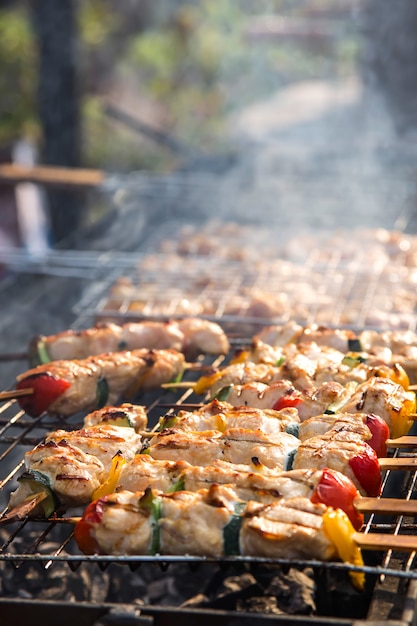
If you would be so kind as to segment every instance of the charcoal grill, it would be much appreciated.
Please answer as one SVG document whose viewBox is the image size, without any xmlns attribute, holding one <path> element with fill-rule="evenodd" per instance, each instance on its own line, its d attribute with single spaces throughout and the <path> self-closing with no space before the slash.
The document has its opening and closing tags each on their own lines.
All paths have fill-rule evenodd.
<svg viewBox="0 0 417 626">
<path fill-rule="evenodd" d="M 34 624 L 53 622 L 59 609 L 63 624 L 75 620 L 87 624 L 167 624 L 218 621 L 229 626 L 235 623 L 318 624 L 399 624 L 410 626 L 415 623 L 417 595 L 417 571 L 414 553 L 401 553 L 390 550 L 365 552 L 365 567 L 359 568 L 335 562 L 295 561 L 239 557 L 212 559 L 188 556 L 149 556 L 133 557 L 87 556 L 79 553 L 72 536 L 72 526 L 62 519 L 47 521 L 25 520 L 3 528 L 0 560 L 4 581 L 9 577 L 18 579 L 21 598 L 2 596 L 0 606 L 9 624 L 22 623 L 29 614 Z M 145 568 L 156 568 L 162 578 L 172 571 L 188 572 L 192 578 L 200 568 L 210 567 L 213 572 L 257 571 L 266 567 L 285 574 L 291 571 L 311 571 L 316 587 L 316 614 L 307 616 L 255 614 L 207 606 L 197 608 L 146 604 L 139 605 L 130 597 L 122 596 L 124 601 L 107 602 L 103 600 L 73 604 L 60 597 L 48 602 L 25 588 L 26 575 L 34 566 L 44 584 L 52 578 L 57 568 L 64 567 L 69 576 L 81 577 L 85 571 L 114 580 L 128 581 Z M 173 224 L 166 224 L 147 241 L 148 249 L 141 253 L 131 252 L 103 255 L 65 253 L 50 265 L 32 267 L 29 274 L 43 276 L 36 293 L 37 303 L 49 297 L 51 287 L 57 280 L 71 283 L 83 277 L 83 288 L 74 294 L 71 327 L 83 328 L 95 321 L 174 317 L 182 314 L 174 307 L 178 301 L 160 276 L 161 290 L 172 307 L 167 310 L 145 290 L 146 309 L 136 312 L 130 309 L 129 297 L 109 307 L 109 293 L 114 282 L 127 276 L 133 285 L 149 286 L 159 268 L 147 264 L 150 255 L 156 253 L 156 261 L 168 267 L 169 255 L 163 248 L 167 231 L 173 233 Z M 310 298 L 303 303 L 306 315 L 300 322 L 324 321 L 337 326 L 346 307 L 352 305 L 356 325 L 365 327 L 368 314 L 378 299 L 379 277 L 392 276 L 391 288 L 404 281 L 404 288 L 410 284 L 411 266 L 398 275 L 397 266 L 405 263 L 405 252 L 400 250 L 384 259 L 376 271 L 366 268 L 366 253 L 360 258 L 334 250 L 324 258 L 312 247 L 306 261 L 288 254 L 285 260 L 286 282 L 305 279 L 306 269 L 320 280 L 323 308 Z M 230 314 L 225 313 L 225 304 L 235 299 L 242 303 L 249 289 L 274 285 L 280 289 L 275 264 L 265 268 L 263 273 L 242 273 L 242 261 L 224 258 L 210 263 L 211 280 L 198 297 L 202 303 L 210 299 L 216 307 L 201 315 L 222 322 L 232 333 L 232 343 L 242 344 L 250 338 L 250 332 L 267 323 L 287 321 L 288 316 L 254 317 L 241 307 Z M 36 419 L 28 418 L 13 400 L 0 406 L 0 502 L 3 509 L 21 471 L 24 452 L 38 443 L 48 431 L 58 428 L 71 429 L 79 426 L 81 417 L 54 419 L 44 416 Z M 139 396 L 135 400 L 148 406 L 151 426 L 169 408 L 200 401 L 191 391 L 171 390 Z M 384 475 L 383 496 L 400 496 L 405 500 L 415 500 L 417 493 L 417 472 L 388 471 Z M 414 534 L 416 529 L 415 519 L 404 516 L 381 517 L 371 514 L 367 519 L 365 533 Z M 189 286 L 195 286 L 207 265 L 207 257 L 189 250 L 182 257 L 188 263 Z M 355 593 L 348 583 L 348 572 L 365 571 L 368 589 L 362 594 Z M 223 290 L 212 284 L 227 271 L 228 281 Z M 414 456 L 414 450 L 394 449 L 393 456 Z M 413 329 L 414 316 L 410 314 L 405 322 Z M 206 356 L 202 362 L 205 366 L 214 362 Z M 337 294 L 329 292 L 336 283 L 338 287 Z M 4 389 L 11 382 L 5 377 Z M 13 367 L 21 371 L 22 363 Z"/>
<path fill-rule="evenodd" d="M 247 182 L 240 177 L 225 189 L 218 177 L 183 173 L 164 181 L 136 175 L 115 196 L 119 219 L 95 238 L 80 234 L 79 250 L 64 249 L 30 260 L 21 250 L 1 255 L 11 274 L 1 285 L 4 308 L 2 334 L 8 337 L 7 351 L 22 352 L 32 334 L 57 332 L 67 327 L 84 328 L 97 321 L 174 318 L 190 312 L 222 323 L 236 345 L 243 345 L 262 325 L 294 319 L 305 324 L 317 322 L 335 326 L 416 328 L 414 293 L 415 279 L 411 251 L 395 245 L 371 268 L 370 231 L 376 224 L 398 234 L 410 220 L 410 204 L 399 217 L 394 197 L 377 198 L 390 208 L 383 223 L 378 212 L 367 211 L 367 227 L 351 238 L 343 230 L 348 223 L 358 222 L 357 215 L 343 214 L 338 235 L 344 245 L 332 246 L 331 225 L 325 214 L 312 231 L 304 198 L 288 197 L 288 188 L 268 187 L 262 205 L 262 224 L 269 218 L 271 227 L 265 231 L 240 202 L 232 212 L 228 203 L 238 188 L 247 191 Z M 3 584 L 0 607 L 6 623 L 56 623 L 58 611 L 61 623 L 98 624 L 203 624 L 215 621 L 230 626 L 235 623 L 346 625 L 362 623 L 411 626 L 416 622 L 417 576 L 415 554 L 389 551 L 366 552 L 366 565 L 360 569 L 334 562 L 292 561 L 237 557 L 221 559 L 158 556 L 128 557 L 85 556 L 79 552 L 72 537 L 72 526 L 64 521 L 22 521 L 0 529 L 0 562 Z M 156 572 L 161 580 L 178 577 L 205 578 L 223 578 L 230 573 L 260 574 L 266 568 L 283 574 L 310 571 L 315 587 L 316 611 L 308 615 L 237 612 L 230 603 L 217 601 L 196 606 L 152 603 L 137 580 L 140 573 Z M 0 506 L 2 511 L 22 469 L 24 452 L 38 443 L 52 428 L 77 428 L 82 417 L 64 419 L 28 418 L 13 401 L 0 405 Z M 242 240 L 235 231 L 233 257 L 185 244 L 200 234 L 217 237 L 228 230 L 221 217 L 227 204 L 227 216 L 245 227 Z M 134 398 L 148 406 L 151 425 L 170 408 L 197 401 L 190 392 L 172 390 Z M 414 500 L 417 494 L 417 472 L 386 471 L 384 481 L 384 495 Z M 368 516 L 365 533 L 414 534 L 416 526 L 414 518 Z M 280 310 L 265 311 L 249 305 L 251 294 L 268 291 L 285 292 L 292 287 Z M 302 213 L 294 226 L 286 212 L 284 223 L 272 222 L 279 192 Z M 308 198 L 322 205 L 333 179 L 317 180 L 315 172 L 309 172 Z M 15 375 L 27 367 L 23 359 L 0 361 L 2 387 L 7 390 Z M 407 199 L 415 197 L 415 183 L 410 179 L 406 186 L 378 182 L 378 192 L 398 196 L 399 189 L 408 191 Z M 367 589 L 362 595 L 354 592 L 348 581 L 348 572 L 361 569 L 367 574 Z M 114 298 L 114 286 L 126 279 L 131 287 L 122 298 Z M 346 189 L 332 185 L 330 204 L 342 202 Z M 249 254 L 248 242 L 264 253 L 263 263 Z M 393 456 L 413 456 L 414 450 L 392 450 Z M 296 311 L 287 306 L 294 300 L 294 287 L 299 290 Z M 279 232 L 273 246 L 262 237 Z M 206 220 L 214 205 L 218 221 Z M 184 295 L 198 310 L 184 308 Z M 376 308 L 386 315 L 378 319 L 371 315 Z M 248 193 L 246 208 L 253 206 L 253 196 Z M 53 590 L 58 578 L 66 589 Z M 141 291 L 142 303 L 136 304 L 137 289 Z M 400 298 L 386 298 L 395 290 Z M 374 180 L 368 198 L 375 193 Z M 138 228 L 128 228 L 134 220 Z M 213 362 L 206 356 L 204 365 Z"/>
</svg>

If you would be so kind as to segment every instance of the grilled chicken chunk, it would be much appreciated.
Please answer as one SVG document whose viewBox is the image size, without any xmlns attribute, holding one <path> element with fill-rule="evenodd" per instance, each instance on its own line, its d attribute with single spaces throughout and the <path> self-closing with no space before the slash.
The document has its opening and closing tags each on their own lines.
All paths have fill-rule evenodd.
<svg viewBox="0 0 417 626">
<path fill-rule="evenodd" d="M 202 353 L 211 354 L 226 354 L 230 348 L 228 339 L 222 328 L 216 323 L 197 318 L 186 318 L 182 320 L 162 322 L 152 321 L 130 322 L 120 325 L 111 322 L 98 324 L 96 327 L 82 330 L 69 330 L 53 335 L 36 337 L 31 341 L 29 353 L 32 366 L 57 360 L 84 359 L 90 356 L 123 350 L 152 349 L 173 349 L 194 355 Z"/>
<path fill-rule="evenodd" d="M 352 395 L 349 401 L 343 406 L 343 411 L 354 413 L 360 412 L 373 413 L 381 417 L 388 425 L 392 438 L 396 438 L 406 434 L 412 426 L 413 422 L 408 416 L 415 413 L 416 405 L 416 398 L 414 393 L 409 391 L 405 391 L 401 386 L 388 379 L 375 377 L 360 385 Z"/>
<path fill-rule="evenodd" d="M 242 385 L 251 382 L 262 382 L 266 384 L 270 384 L 282 378 L 279 368 L 269 365 L 261 363 L 257 364 L 249 362 L 233 364 L 211 374 L 203 376 L 197 381 L 194 387 L 194 391 L 198 394 L 202 394 L 209 390 L 210 399 L 214 399 L 223 389 L 236 384 Z"/>
<path fill-rule="evenodd" d="M 387 441 L 390 437 L 390 432 L 387 424 L 381 417 L 375 414 L 355 413 L 337 413 L 335 414 L 325 414 L 312 417 L 300 424 L 298 435 L 301 441 L 305 441 L 313 437 L 320 436 L 327 433 L 352 432 L 358 435 L 372 447 L 378 457 L 387 457 Z"/>
<path fill-rule="evenodd" d="M 321 436 L 328 432 L 353 432 L 359 435 L 365 441 L 370 441 L 372 437 L 372 433 L 366 424 L 367 414 L 359 413 L 341 413 L 337 414 L 324 414 L 312 417 L 300 424 L 298 437 L 302 442 L 316 436 Z"/>
<path fill-rule="evenodd" d="M 84 426 L 89 427 L 98 424 L 110 424 L 122 426 L 128 426 L 134 428 L 137 433 L 146 429 L 148 422 L 146 407 L 141 405 L 135 405 L 128 403 L 124 403 L 116 406 L 107 406 L 87 414 L 84 420 Z"/>
<path fill-rule="evenodd" d="M 251 467 L 261 464 L 269 468 L 284 470 L 288 468 L 292 457 L 300 442 L 294 435 L 283 432 L 268 436 L 259 430 L 248 430 L 236 428 L 222 432 L 213 430 L 209 431 L 192 432 L 173 429 L 166 429 L 152 437 L 149 443 L 148 453 L 155 459 L 184 460 L 192 465 L 205 466 L 212 464 L 216 460 L 222 460 Z"/>
<path fill-rule="evenodd" d="M 294 456 L 292 469 L 322 469 L 326 468 L 333 469 L 347 476 L 356 486 L 362 495 L 373 496 L 380 495 L 382 482 L 378 458 L 375 451 L 357 433 L 346 431 L 337 432 L 329 431 L 323 435 L 313 437 L 301 442 Z"/>
<path fill-rule="evenodd" d="M 90 411 L 108 404 L 113 404 L 133 396 L 137 391 L 158 388 L 161 384 L 174 380 L 182 373 L 185 361 L 183 354 L 174 350 L 153 350 L 141 349 L 128 352 L 108 353 L 77 361 L 73 360 L 57 361 L 31 369 L 17 377 L 17 389 L 33 388 L 33 394 L 19 398 L 19 404 L 28 414 L 35 417 L 46 411 L 51 415 L 69 416 L 82 411 Z"/>
<path fill-rule="evenodd" d="M 161 418 L 159 424 L 159 430 L 166 428 L 172 428 L 191 431 L 197 431 L 218 430 L 223 432 L 232 428 L 241 428 L 249 430 L 260 430 L 267 434 L 273 434 L 285 431 L 295 435 L 298 431 L 299 416 L 295 408 L 288 408 L 281 411 L 275 411 L 271 409 L 262 409 L 245 406 L 234 407 L 230 403 L 214 400 L 194 412 L 180 410 L 176 416 L 168 415 Z"/>
</svg>

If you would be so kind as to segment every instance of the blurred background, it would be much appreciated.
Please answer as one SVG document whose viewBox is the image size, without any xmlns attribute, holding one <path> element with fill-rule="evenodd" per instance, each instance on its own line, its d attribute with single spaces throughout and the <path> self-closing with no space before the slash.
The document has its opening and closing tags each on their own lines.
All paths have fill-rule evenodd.
<svg viewBox="0 0 417 626">
<path fill-rule="evenodd" d="M 0 172 L 0 249 L 24 247 L 39 253 L 52 246 L 76 247 L 80 231 L 92 229 L 124 208 L 113 201 L 126 189 L 140 190 L 145 180 L 153 180 L 155 196 L 166 181 L 196 181 L 201 174 L 235 181 L 225 197 L 227 208 L 212 204 L 208 213 L 229 211 L 234 218 L 257 209 L 265 218 L 300 211 L 300 222 L 308 214 L 327 227 L 341 224 L 350 210 L 368 223 L 413 228 L 415 205 L 415 156 L 417 117 L 417 2 L 411 0 L 153 0 L 4 0 L 0 1 L 0 159 L 3 164 L 54 166 L 92 174 L 79 184 L 38 184 L 22 179 L 18 184 Z M 181 204 L 181 191 L 174 202 Z"/>
</svg>

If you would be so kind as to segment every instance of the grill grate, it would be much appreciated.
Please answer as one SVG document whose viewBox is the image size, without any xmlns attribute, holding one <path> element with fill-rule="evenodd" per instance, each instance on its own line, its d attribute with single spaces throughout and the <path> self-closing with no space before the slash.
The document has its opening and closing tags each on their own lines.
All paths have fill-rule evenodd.
<svg viewBox="0 0 417 626">
<path fill-rule="evenodd" d="M 308 567 L 338 571 L 362 571 L 373 576 L 394 576 L 399 579 L 417 579 L 417 570 L 415 566 L 415 553 L 400 555 L 389 550 L 375 559 L 375 553 L 370 553 L 364 568 L 335 562 L 257 558 L 253 557 L 231 557 L 216 559 L 188 556 L 88 556 L 80 553 L 72 537 L 71 519 L 61 517 L 54 520 L 26 520 L 9 525 L 0 548 L 0 562 L 6 562 L 19 569 L 24 562 L 35 562 L 47 571 L 57 562 L 66 562 L 74 572 L 83 563 L 94 563 L 104 570 L 111 564 L 127 565 L 133 569 L 143 563 L 156 563 L 163 569 L 172 563 L 186 563 L 190 565 L 199 563 L 236 564 L 271 564 L 299 568 Z M 5 511 L 9 494 L 17 485 L 16 480 L 22 470 L 24 452 L 34 446 L 50 431 L 60 428 L 71 430 L 81 426 L 81 417 L 55 419 L 45 416 L 30 420 L 14 400 L 3 405 L 0 410 L 0 504 Z M 148 408 L 150 428 L 156 423 L 159 417 L 167 412 L 167 405 L 174 408 L 201 400 L 190 390 L 183 392 L 165 391 L 161 393 L 146 394 L 136 399 L 140 404 L 145 404 Z M 383 497 L 394 496 L 410 500 L 417 497 L 417 472 L 405 472 L 394 470 L 385 470 L 383 482 Z M 368 518 L 364 532 L 380 532 L 394 534 L 414 534 L 417 526 L 416 521 L 402 516 L 379 519 L 374 513 Z M 396 449 L 392 452 L 396 457 L 413 455 L 403 449 Z M 204 364 L 214 363 L 213 359 L 205 357 Z M 70 511 L 68 515 L 78 515 L 78 510 Z M 186 373 L 190 381 L 195 373 Z"/>
<path fill-rule="evenodd" d="M 417 237 L 382 230 L 298 233 L 296 237 L 282 234 L 277 238 L 275 225 L 266 231 L 252 225 L 220 225 L 215 222 L 208 222 L 200 229 L 170 224 L 160 228 L 148 242 L 149 252 L 131 256 L 130 268 L 127 255 L 122 255 L 119 266 L 116 257 L 111 276 L 86 291 L 74 310 L 77 315 L 87 314 L 98 320 L 127 321 L 147 318 L 164 319 L 187 315 L 197 315 L 220 322 L 231 332 L 244 320 L 243 332 L 270 323 L 282 323 L 292 319 L 304 324 L 318 323 L 359 328 L 402 328 L 415 330 L 417 305 L 415 260 L 417 256 Z"/>
<path fill-rule="evenodd" d="M 105 255 L 95 264 L 96 254 L 81 255 L 73 277 L 81 275 L 89 281 L 74 309 L 76 317 L 73 328 L 81 328 L 91 325 L 91 320 L 163 319 L 193 313 L 191 305 L 199 307 L 197 314 L 221 323 L 232 335 L 232 339 L 244 340 L 261 325 L 284 322 L 291 318 L 306 324 L 317 322 L 361 328 L 401 327 L 415 329 L 415 290 L 416 274 L 412 264 L 415 242 L 413 237 L 407 236 L 410 245 L 402 248 L 399 241 L 378 239 L 375 232 L 358 234 L 353 244 L 345 234 L 339 233 L 336 246 L 329 233 L 286 240 L 283 246 L 267 248 L 261 231 L 257 232 L 256 249 L 262 252 L 262 259 L 244 247 L 243 239 L 235 238 L 235 251 L 243 250 L 246 254 L 234 256 L 215 248 L 204 254 L 194 245 L 196 232 L 187 227 L 173 239 L 166 239 L 170 226 L 164 225 L 148 242 L 149 252 Z M 366 565 L 361 568 L 337 562 L 328 562 L 238 557 L 215 559 L 187 556 L 87 556 L 79 553 L 72 535 L 72 525 L 62 518 L 48 521 L 26 520 L 0 529 L 0 564 L 19 572 L 31 564 L 47 573 L 61 564 L 75 573 L 88 566 L 104 571 L 114 566 L 121 566 L 133 572 L 143 564 L 155 565 L 163 571 L 178 564 L 193 568 L 208 562 L 220 567 L 272 565 L 283 568 L 312 568 L 319 578 L 323 573 L 343 577 L 350 571 L 363 571 L 371 581 L 389 579 L 405 585 L 417 579 L 416 553 L 402 554 L 391 551 L 365 553 Z M 10 492 L 14 490 L 23 467 L 23 456 L 51 430 L 78 428 L 82 417 L 52 419 L 46 416 L 35 419 L 28 418 L 13 401 L 0 405 L 0 513 L 5 510 Z M 201 401 L 189 392 L 168 391 L 137 397 L 136 402 L 147 405 L 151 427 L 168 408 Z M 387 470 L 384 474 L 383 497 L 395 496 L 410 500 L 417 498 L 417 473 Z M 369 515 L 364 533 L 416 534 L 416 519 L 403 516 L 388 518 Z M 278 313 L 253 306 L 252 294 L 280 293 L 281 308 Z M 125 279 L 129 289 L 123 298 L 113 299 L 112 285 Z M 52 260 L 59 276 L 59 262 L 71 273 L 73 255 L 69 253 L 66 261 Z M 395 448 L 394 456 L 411 456 L 412 452 Z M 208 235 L 217 229 L 215 224 L 208 224 Z M 141 303 L 135 305 L 135 295 L 140 291 Z M 230 241 L 230 229 L 225 228 L 225 237 Z M 252 224 L 244 233 L 254 233 Z M 210 358 L 204 358 L 204 364 L 211 364 Z M 39 271 L 47 273 L 50 269 L 43 267 Z M 188 372 L 186 378 L 192 380 L 193 374 Z M 76 516 L 78 511 L 68 513 Z"/>
</svg>

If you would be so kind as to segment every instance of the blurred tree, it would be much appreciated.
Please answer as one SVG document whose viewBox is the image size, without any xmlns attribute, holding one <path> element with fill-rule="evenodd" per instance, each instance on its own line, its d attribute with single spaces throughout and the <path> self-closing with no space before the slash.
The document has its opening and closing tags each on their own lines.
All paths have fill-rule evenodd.
<svg viewBox="0 0 417 626">
<path fill-rule="evenodd" d="M 79 167 L 81 162 L 80 147 L 80 102 L 77 69 L 77 44 L 76 5 L 75 0 L 34 0 L 30 3 L 39 54 L 38 95 L 38 110 L 42 132 L 41 159 L 44 164 L 71 167 Z M 63 239 L 72 231 L 78 228 L 83 211 L 82 196 L 72 191 L 60 190 L 48 190 L 47 193 L 51 227 L 54 243 Z"/>
</svg>

